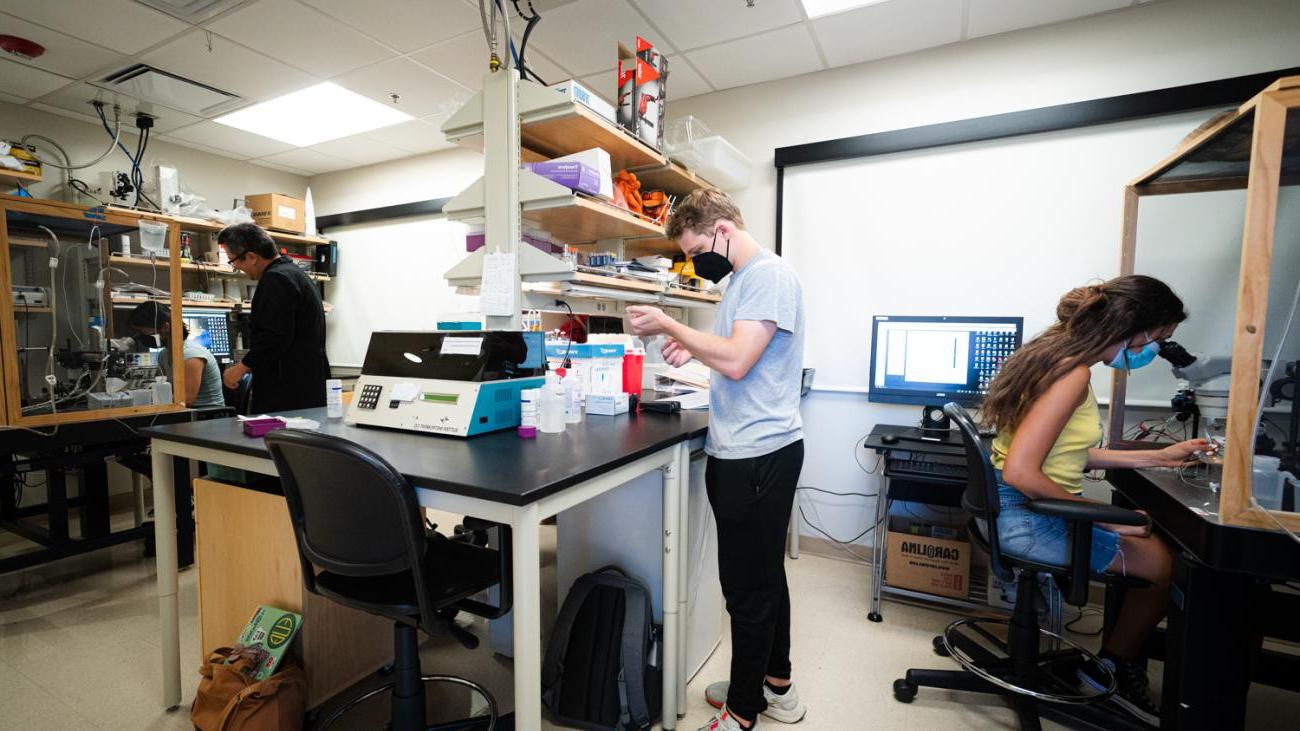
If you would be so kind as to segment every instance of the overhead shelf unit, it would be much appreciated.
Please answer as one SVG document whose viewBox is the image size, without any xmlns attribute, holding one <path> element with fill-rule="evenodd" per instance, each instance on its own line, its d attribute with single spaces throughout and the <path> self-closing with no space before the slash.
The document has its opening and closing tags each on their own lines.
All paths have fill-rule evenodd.
<svg viewBox="0 0 1300 731">
<path fill-rule="evenodd" d="M 1275 274 L 1287 290 L 1300 286 L 1300 273 L 1278 268 L 1273 257 L 1281 187 L 1300 184 L 1300 76 L 1283 77 L 1232 112 L 1183 142 L 1176 151 L 1128 184 L 1125 191 L 1120 267 L 1121 275 L 1134 274 L 1138 231 L 1139 201 L 1146 196 L 1195 193 L 1244 189 L 1246 193 L 1233 339 L 1223 461 L 1217 520 L 1227 524 L 1300 532 L 1300 513 L 1267 508 L 1256 499 L 1252 470 L 1261 392 L 1260 364 L 1274 355 L 1264 353 L 1270 289 Z M 1112 441 L 1119 441 L 1125 421 L 1127 378 L 1123 371 L 1114 371 L 1111 391 L 1110 432 Z M 1289 342 L 1300 337 L 1293 326 Z"/>
<path fill-rule="evenodd" d="M 441 127 L 448 140 L 485 153 L 485 175 L 446 204 L 443 210 L 449 219 L 485 224 L 488 243 L 445 274 L 451 284 L 463 287 L 478 286 L 485 254 L 488 250 L 518 253 L 517 277 L 525 299 L 544 296 L 619 301 L 642 301 L 677 307 L 708 307 L 717 297 L 656 283 L 578 273 L 563 261 L 519 242 L 523 222 L 541 228 L 566 245 L 615 240 L 636 244 L 645 253 L 678 254 L 676 244 L 666 239 L 663 225 L 606 202 L 581 195 L 528 170 L 519 170 L 519 162 L 543 160 L 598 147 L 609 153 L 613 170 L 635 171 L 645 188 L 657 188 L 679 197 L 708 183 L 578 102 L 571 95 L 527 81 L 520 81 L 512 69 L 485 76 L 483 89 Z M 552 282 L 554 286 L 539 286 L 538 282 Z"/>
<path fill-rule="evenodd" d="M 7 188 L 15 188 L 24 187 L 36 183 L 42 182 L 43 178 L 43 174 L 6 169 L 0 169 L 0 187 Z"/>
</svg>

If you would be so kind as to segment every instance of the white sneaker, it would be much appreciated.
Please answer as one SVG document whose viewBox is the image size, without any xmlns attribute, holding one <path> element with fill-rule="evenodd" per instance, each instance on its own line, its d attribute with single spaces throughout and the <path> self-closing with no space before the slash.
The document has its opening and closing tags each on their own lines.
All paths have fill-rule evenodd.
<svg viewBox="0 0 1300 731">
<path fill-rule="evenodd" d="M 707 723 L 698 730 L 701 731 L 746 731 L 734 717 L 730 714 L 729 710 L 724 707 Z M 756 719 L 749 729 L 757 729 Z"/>
<path fill-rule="evenodd" d="M 785 694 L 776 694 L 764 682 L 763 687 L 764 698 L 768 705 L 763 714 L 771 719 L 784 723 L 796 723 L 802 720 L 806 715 L 807 708 L 800 702 L 797 690 L 792 684 Z M 729 681 L 718 681 L 706 687 L 706 701 L 715 708 L 724 708 L 729 688 Z"/>
</svg>

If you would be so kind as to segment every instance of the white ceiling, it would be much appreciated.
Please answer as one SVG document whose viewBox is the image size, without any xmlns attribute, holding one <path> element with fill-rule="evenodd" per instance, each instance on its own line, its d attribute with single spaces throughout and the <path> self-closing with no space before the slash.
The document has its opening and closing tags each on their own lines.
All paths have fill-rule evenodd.
<svg viewBox="0 0 1300 731">
<path fill-rule="evenodd" d="M 155 106 L 157 139 L 307 176 L 447 148 L 438 125 L 480 86 L 487 60 L 476 0 L 247 0 L 193 25 L 130 0 L 0 0 L 0 34 L 19 35 L 44 45 L 48 52 L 34 61 L 0 57 L 0 100 L 97 123 L 87 103 L 95 97 L 118 102 L 133 112 L 139 101 L 86 85 L 138 61 L 241 96 L 240 107 L 328 80 L 388 105 L 399 94 L 398 108 L 417 118 L 411 122 L 302 149 L 219 125 L 200 117 Z M 718 0 L 534 0 L 543 17 L 529 41 L 529 65 L 549 83 L 574 76 L 605 97 L 614 98 L 618 42 L 631 46 L 637 34 L 649 39 L 669 58 L 669 99 L 678 99 L 1135 6 L 1149 0 L 894 0 L 810 21 L 798 0 L 794 0 Z M 512 25 L 517 37 L 525 24 L 516 16 Z"/>
</svg>

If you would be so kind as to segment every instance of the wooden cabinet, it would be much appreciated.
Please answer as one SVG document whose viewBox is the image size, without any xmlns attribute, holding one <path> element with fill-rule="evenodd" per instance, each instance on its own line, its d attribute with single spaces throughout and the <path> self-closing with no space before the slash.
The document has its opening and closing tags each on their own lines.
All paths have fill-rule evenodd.
<svg viewBox="0 0 1300 731">
<path fill-rule="evenodd" d="M 393 623 L 389 620 L 349 608 L 307 592 L 303 586 L 301 566 L 284 497 L 203 479 L 194 482 L 196 518 L 196 556 L 199 573 L 199 615 L 202 653 L 233 644 L 258 606 L 269 605 L 303 614 L 303 625 L 295 642 L 307 676 L 309 707 L 315 707 L 393 659 Z"/>
</svg>

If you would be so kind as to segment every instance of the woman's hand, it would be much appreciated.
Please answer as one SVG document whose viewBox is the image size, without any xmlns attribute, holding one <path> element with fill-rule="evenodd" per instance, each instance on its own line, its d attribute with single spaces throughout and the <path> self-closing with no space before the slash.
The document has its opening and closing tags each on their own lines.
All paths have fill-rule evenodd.
<svg viewBox="0 0 1300 731">
<path fill-rule="evenodd" d="M 1215 448 L 1214 443 L 1206 439 L 1193 439 L 1174 444 L 1152 453 L 1157 466 L 1164 467 L 1179 467 L 1193 459 L 1198 452 L 1212 452 Z"/>
<path fill-rule="evenodd" d="M 1122 536 L 1124 535 L 1142 537 L 1150 536 L 1152 528 L 1149 515 L 1146 511 L 1140 509 L 1135 511 L 1147 517 L 1146 525 L 1140 526 L 1123 525 L 1104 523 L 1098 523 L 1099 526 L 1112 531 Z"/>
</svg>

